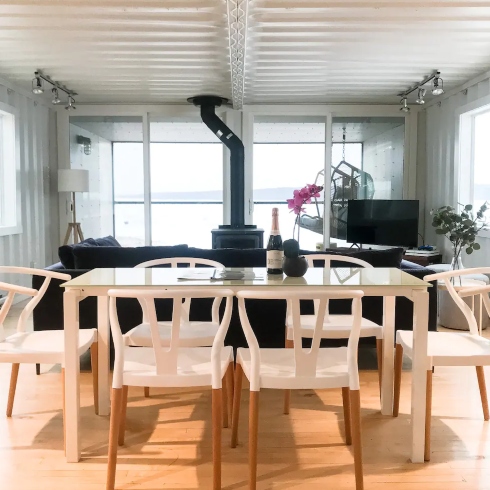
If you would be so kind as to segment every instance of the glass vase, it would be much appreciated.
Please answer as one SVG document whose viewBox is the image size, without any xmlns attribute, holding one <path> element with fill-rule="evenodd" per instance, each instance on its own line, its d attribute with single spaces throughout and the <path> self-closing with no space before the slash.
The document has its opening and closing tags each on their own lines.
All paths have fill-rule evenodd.
<svg viewBox="0 0 490 490">
<path fill-rule="evenodd" d="M 461 250 L 458 252 L 454 251 L 454 252 L 451 263 L 451 270 L 460 270 L 464 269 L 461 256 Z"/>
<path fill-rule="evenodd" d="M 453 255 L 450 267 L 450 270 L 453 271 L 463 270 L 464 268 L 462 261 L 461 254 L 461 249 L 457 250 L 453 248 Z M 461 276 L 451 277 L 451 282 L 453 285 L 457 285 L 461 286 L 462 285 Z"/>
</svg>

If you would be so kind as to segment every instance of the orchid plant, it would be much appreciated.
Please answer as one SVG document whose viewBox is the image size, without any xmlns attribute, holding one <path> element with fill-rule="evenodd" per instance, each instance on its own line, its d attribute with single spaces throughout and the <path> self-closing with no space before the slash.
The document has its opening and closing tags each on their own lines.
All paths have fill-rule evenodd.
<svg viewBox="0 0 490 490">
<path fill-rule="evenodd" d="M 318 186 L 315 184 L 307 184 L 306 186 L 298 190 L 294 190 L 292 199 L 287 199 L 288 207 L 296 216 L 295 223 L 293 229 L 293 240 L 295 236 L 296 228 L 297 226 L 297 240 L 299 244 L 300 224 L 300 214 L 306 212 L 304 205 L 311 203 L 312 198 L 320 198 L 320 193 L 323 189 L 323 186 Z"/>
</svg>

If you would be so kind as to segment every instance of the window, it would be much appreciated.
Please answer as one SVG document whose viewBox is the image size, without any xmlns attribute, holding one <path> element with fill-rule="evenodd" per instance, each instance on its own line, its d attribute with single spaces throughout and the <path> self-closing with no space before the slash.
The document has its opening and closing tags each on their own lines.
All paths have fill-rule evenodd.
<svg viewBox="0 0 490 490">
<path fill-rule="evenodd" d="M 0 236 L 14 234 L 22 232 L 21 223 L 21 201 L 19 175 L 19 166 L 18 157 L 16 149 L 16 126 L 15 109 L 0 102 Z"/>
<path fill-rule="evenodd" d="M 475 208 L 479 208 L 486 201 L 490 199 L 490 141 L 489 137 L 490 131 L 490 110 L 474 116 L 474 145 L 473 168 L 473 178 L 472 195 L 470 199 Z"/>
<path fill-rule="evenodd" d="M 462 204 L 472 204 L 476 211 L 485 201 L 490 202 L 490 141 L 488 137 L 490 130 L 490 105 L 484 103 L 487 98 L 473 103 L 481 106 L 474 109 L 467 110 L 461 114 L 460 125 L 459 175 L 458 202 Z M 490 232 L 484 230 L 479 233 L 484 236 L 490 237 Z"/>
<path fill-rule="evenodd" d="M 202 122 L 172 122 L 153 119 L 150 123 L 150 186 L 151 222 L 151 245 L 171 245 L 183 243 L 196 247 L 211 248 L 211 230 L 223 223 L 223 145 Z M 139 246 L 145 244 L 145 227 L 143 153 L 143 142 L 113 142 L 114 203 L 115 236 L 122 245 Z"/>
<path fill-rule="evenodd" d="M 264 230 L 265 241 L 267 241 L 270 229 L 272 208 L 276 206 L 279 210 L 279 226 L 283 239 L 292 238 L 295 216 L 289 210 L 286 200 L 293 197 L 294 190 L 314 183 L 319 173 L 324 170 L 325 152 L 325 118 L 305 117 L 289 118 L 257 116 L 254 123 L 253 164 L 253 189 L 254 211 L 253 223 Z M 304 249 L 314 250 L 317 242 L 323 241 L 323 229 L 318 233 L 302 228 L 300 234 L 300 246 Z M 323 214 L 323 198 L 320 199 L 318 211 L 313 203 L 306 206 L 306 213 L 317 216 Z M 323 178 L 320 174 L 317 184 L 323 186 Z"/>
</svg>

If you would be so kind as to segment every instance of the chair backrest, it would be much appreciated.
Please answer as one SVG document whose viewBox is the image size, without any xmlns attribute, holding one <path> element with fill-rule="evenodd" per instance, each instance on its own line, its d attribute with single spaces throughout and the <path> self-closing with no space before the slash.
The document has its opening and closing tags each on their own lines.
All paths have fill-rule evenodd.
<svg viewBox="0 0 490 490">
<path fill-rule="evenodd" d="M 29 276 L 36 275 L 46 277 L 38 290 L 3 282 L 1 285 L 0 290 L 8 291 L 7 297 L 2 307 L 0 315 L 0 324 L 3 330 L 3 322 L 9 311 L 14 299 L 15 294 L 20 294 L 32 296 L 32 298 L 23 309 L 19 317 L 17 324 L 17 332 L 26 332 L 27 321 L 36 305 L 40 302 L 46 291 L 49 285 L 50 281 L 54 278 L 67 281 L 71 279 L 70 275 L 53 271 L 40 269 L 11 266 L 0 266 L 0 274 L 28 275 Z"/>
<path fill-rule="evenodd" d="M 323 267 L 327 269 L 331 267 L 331 262 L 342 262 L 359 265 L 364 268 L 373 268 L 373 266 L 364 260 L 353 257 L 346 255 L 324 254 L 312 254 L 308 255 L 304 255 L 308 263 L 309 267 L 314 267 L 314 262 L 323 262 Z M 314 311 L 317 312 L 319 307 L 319 302 L 314 300 Z M 329 305 L 327 301 L 327 310 L 326 312 L 325 321 L 328 321 L 328 307 Z"/>
<path fill-rule="evenodd" d="M 217 268 L 221 268 L 225 267 L 220 263 L 209 259 L 189 257 L 174 257 L 170 258 L 164 258 L 156 259 L 144 262 L 139 264 L 134 267 L 139 268 L 144 268 L 157 266 L 164 265 L 170 265 L 170 267 L 177 267 L 180 265 L 186 265 L 189 267 L 195 267 L 199 265 Z"/>
<path fill-rule="evenodd" d="M 373 268 L 373 266 L 367 262 L 363 260 L 353 257 L 346 255 L 324 254 L 311 254 L 307 255 L 304 255 L 310 267 L 314 267 L 314 262 L 321 261 L 324 263 L 323 267 L 326 268 L 331 267 L 331 261 L 344 262 L 359 265 L 366 268 Z"/>
<path fill-rule="evenodd" d="M 471 287 L 465 288 L 459 291 L 458 290 L 458 295 L 462 298 L 466 297 L 473 296 L 481 295 L 483 303 L 485 307 L 487 313 L 490 317 L 490 299 L 489 295 L 490 291 L 490 285 L 484 285 L 486 286 L 475 287 Z"/>
<path fill-rule="evenodd" d="M 209 259 L 189 257 L 172 257 L 170 258 L 163 258 L 147 261 L 136 265 L 135 268 L 146 268 L 164 265 L 168 265 L 172 268 L 176 268 L 180 265 L 184 265 L 189 267 L 204 266 L 216 268 L 225 268 L 221 263 Z M 184 301 L 184 306 L 182 309 L 182 321 L 186 323 L 189 322 L 191 299 L 189 298 Z M 142 308 L 143 316 L 143 322 L 148 324 L 148 316 L 145 307 L 145 303 L 140 301 L 140 304 Z M 213 315 L 212 322 L 217 323 Z"/>
<path fill-rule="evenodd" d="M 462 312 L 468 323 L 470 333 L 475 335 L 479 334 L 477 321 L 473 312 L 469 305 L 464 302 L 462 298 L 472 296 L 481 295 L 488 313 L 490 314 L 490 301 L 488 297 L 489 286 L 479 286 L 481 287 L 470 286 L 464 287 L 460 286 L 459 278 L 464 278 L 464 276 L 476 274 L 490 274 L 490 267 L 483 267 L 481 268 L 475 268 L 447 271 L 424 276 L 424 281 L 443 281 L 448 292 L 456 304 Z M 454 288 L 458 286 L 458 291 Z"/>
<path fill-rule="evenodd" d="M 359 390 L 359 380 L 357 362 L 357 354 L 361 323 L 362 311 L 362 304 L 361 299 L 364 295 L 362 291 L 351 290 L 339 291 L 325 291 L 325 289 L 305 291 L 241 291 L 237 293 L 238 300 L 240 321 L 250 350 L 252 363 L 251 370 L 250 385 L 252 391 L 258 391 L 260 387 L 260 353 L 259 346 L 248 317 L 245 303 L 245 299 L 272 300 L 284 300 L 288 302 L 292 320 L 294 347 L 295 373 L 296 377 L 316 377 L 319 349 L 325 314 L 328 301 L 332 299 L 352 299 L 352 326 L 349 337 L 347 350 L 348 354 L 349 386 L 354 390 Z M 300 300 L 317 300 L 319 304 L 316 316 L 311 348 L 307 350 L 303 349 L 302 343 L 300 306 Z"/>
<path fill-rule="evenodd" d="M 135 298 L 145 305 L 147 311 L 156 366 L 155 371 L 156 375 L 164 375 L 175 376 L 177 372 L 177 359 L 179 347 L 181 320 L 181 311 L 185 300 L 193 298 L 213 298 L 213 310 L 217 310 L 212 314 L 219 319 L 219 307 L 222 299 L 226 298 L 225 310 L 212 346 L 211 359 L 213 368 L 212 377 L 213 388 L 221 389 L 221 370 L 220 359 L 225 337 L 228 330 L 232 312 L 233 300 L 233 294 L 231 290 L 219 288 L 207 289 L 195 289 L 185 288 L 161 290 L 156 290 L 138 289 L 113 289 L 108 292 L 110 299 L 110 321 L 115 350 L 115 360 L 113 382 L 113 388 L 122 388 L 124 357 L 124 344 L 123 337 L 118 319 L 116 304 L 116 298 Z M 161 342 L 155 308 L 155 299 L 173 299 L 171 334 L 169 347 L 163 347 Z"/>
</svg>

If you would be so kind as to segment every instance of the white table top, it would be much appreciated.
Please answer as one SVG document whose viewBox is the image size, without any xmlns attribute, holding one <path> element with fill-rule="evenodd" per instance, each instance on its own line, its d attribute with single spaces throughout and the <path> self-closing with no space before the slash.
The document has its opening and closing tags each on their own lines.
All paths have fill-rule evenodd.
<svg viewBox="0 0 490 490">
<path fill-rule="evenodd" d="M 282 275 L 267 275 L 265 268 L 242 269 L 238 268 L 230 268 L 226 270 L 243 270 L 255 273 L 255 279 L 247 280 L 210 280 L 214 270 L 211 268 L 114 268 L 94 269 L 61 285 L 63 287 L 69 289 L 97 288 L 104 289 L 110 288 L 157 287 L 177 288 L 182 287 L 272 287 L 290 286 L 297 287 L 310 287 L 329 286 L 347 288 L 375 288 L 379 287 L 425 289 L 432 285 L 397 268 L 347 268 L 310 268 L 303 277 L 295 278 Z M 178 279 L 185 275 L 189 276 L 194 273 L 199 274 L 200 279 Z"/>
</svg>

